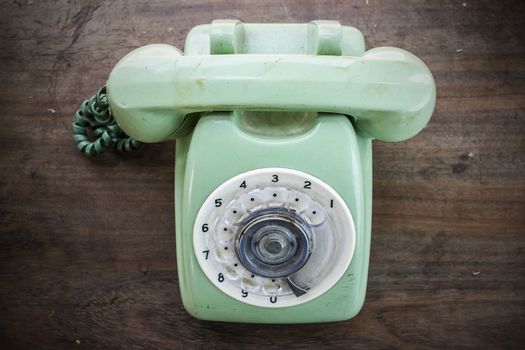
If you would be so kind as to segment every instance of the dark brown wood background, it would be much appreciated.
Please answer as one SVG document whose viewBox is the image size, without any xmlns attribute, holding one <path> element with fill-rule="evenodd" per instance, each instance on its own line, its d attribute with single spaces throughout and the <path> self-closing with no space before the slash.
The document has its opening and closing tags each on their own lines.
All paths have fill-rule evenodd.
<svg viewBox="0 0 525 350">
<path fill-rule="evenodd" d="M 28 1 L 1 1 L 0 28 L 0 343 L 1 349 L 140 349 L 205 348 L 281 349 L 301 347 L 360 349 L 524 348 L 525 338 L 525 4 L 520 1 L 335 1 L 234 1 Z M 374 179 L 373 234 L 367 301 L 361 313 L 351 321 L 317 325 L 257 325 L 205 322 L 191 318 L 181 307 L 175 253 L 173 186 L 174 143 L 152 144 L 130 156 L 109 152 L 93 160 L 83 156 L 73 146 L 70 127 L 76 106 L 104 83 L 113 65 L 127 52 L 146 43 L 171 43 L 182 49 L 186 33 L 192 26 L 218 18 L 238 18 L 245 22 L 307 22 L 314 19 L 334 19 L 364 31 L 368 47 L 393 46 L 404 48 L 423 58 L 434 74 L 438 91 L 437 106 L 429 126 L 415 138 L 398 144 L 374 143 Z"/>
</svg>

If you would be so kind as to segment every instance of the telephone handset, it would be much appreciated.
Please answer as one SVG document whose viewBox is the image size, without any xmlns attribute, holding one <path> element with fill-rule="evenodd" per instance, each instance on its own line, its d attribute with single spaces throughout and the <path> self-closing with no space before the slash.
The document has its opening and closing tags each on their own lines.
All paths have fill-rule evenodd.
<svg viewBox="0 0 525 350">
<path fill-rule="evenodd" d="M 366 51 L 362 34 L 356 29 L 331 21 L 316 21 L 306 24 L 245 24 L 235 20 L 219 20 L 192 29 L 186 40 L 185 54 L 170 45 L 148 45 L 130 52 L 112 70 L 107 85 L 108 105 L 120 128 L 133 138 L 146 143 L 177 139 L 175 190 L 177 256 L 180 288 L 184 305 L 191 314 L 200 319 L 242 322 L 290 323 L 334 321 L 352 318 L 362 307 L 366 290 L 371 224 L 371 140 L 400 141 L 416 135 L 430 120 L 436 97 L 433 77 L 424 63 L 411 53 L 397 48 L 385 47 Z"/>
<path fill-rule="evenodd" d="M 188 114 L 200 112 L 237 110 L 250 111 L 304 111 L 335 113 L 351 116 L 359 130 L 370 137 L 383 141 L 402 141 L 417 134 L 428 122 L 435 104 L 435 88 L 431 73 L 421 60 L 407 51 L 395 48 L 378 48 L 370 50 L 359 56 L 333 56 L 282 54 L 237 54 L 184 56 L 177 48 L 169 45 L 149 45 L 138 49 L 127 55 L 115 66 L 108 80 L 109 100 L 118 123 L 129 135 L 145 142 L 155 142 L 181 137 L 180 127 Z"/>
</svg>

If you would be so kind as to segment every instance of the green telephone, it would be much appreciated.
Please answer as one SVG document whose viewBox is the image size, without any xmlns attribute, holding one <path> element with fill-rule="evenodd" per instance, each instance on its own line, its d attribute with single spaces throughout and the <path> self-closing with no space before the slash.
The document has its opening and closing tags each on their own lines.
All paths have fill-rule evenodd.
<svg viewBox="0 0 525 350">
<path fill-rule="evenodd" d="M 387 46 L 366 51 L 363 36 L 357 29 L 331 21 L 315 21 L 305 24 L 245 24 L 235 20 L 218 20 L 193 28 L 188 35 L 184 54 L 171 45 L 148 45 L 130 52 L 112 70 L 107 85 L 107 103 L 119 127 L 133 139 L 145 142 L 176 140 L 175 212 L 178 274 L 183 304 L 190 314 L 200 319 L 237 322 L 278 323 L 301 323 L 346 320 L 357 314 L 365 299 L 371 232 L 372 168 L 371 140 L 401 141 L 416 135 L 428 122 L 434 109 L 436 94 L 432 75 L 423 62 L 407 51 Z"/>
</svg>

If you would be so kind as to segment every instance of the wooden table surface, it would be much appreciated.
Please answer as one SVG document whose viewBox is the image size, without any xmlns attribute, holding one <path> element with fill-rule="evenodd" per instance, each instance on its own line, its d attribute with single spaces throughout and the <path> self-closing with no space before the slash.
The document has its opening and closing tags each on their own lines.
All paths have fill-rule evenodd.
<svg viewBox="0 0 525 350">
<path fill-rule="evenodd" d="M 0 42 L 0 145 L 0 349 L 178 349 L 237 348 L 248 349 L 327 348 L 362 349 L 525 348 L 525 3 L 518 1 L 342 1 L 285 1 L 229 0 L 207 1 L 23 1 L 1 1 Z M 173 187 L 174 143 L 152 144 L 129 156 L 110 152 L 91 160 L 74 148 L 70 127 L 77 105 L 104 84 L 112 66 L 127 52 L 144 44 L 162 42 L 182 48 L 189 28 L 218 18 L 237 18 L 245 22 L 307 22 L 314 19 L 333 19 L 363 30 L 368 47 L 393 46 L 404 48 L 421 57 L 434 73 L 438 94 L 436 110 L 428 127 L 416 137 L 403 143 L 374 143 L 374 191 L 372 243 L 367 300 L 360 314 L 350 321 L 327 324 L 295 325 L 258 325 L 206 322 L 193 319 L 184 311 L 179 294 L 175 249 Z"/>
</svg>

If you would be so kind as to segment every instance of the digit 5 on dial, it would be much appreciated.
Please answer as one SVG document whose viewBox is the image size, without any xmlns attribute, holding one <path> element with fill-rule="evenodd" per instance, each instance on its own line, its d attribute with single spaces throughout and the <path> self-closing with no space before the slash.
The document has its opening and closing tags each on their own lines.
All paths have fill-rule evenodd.
<svg viewBox="0 0 525 350">
<path fill-rule="evenodd" d="M 175 188 L 177 257 L 180 288 L 185 309 L 199 319 L 239 322 L 292 323 L 336 321 L 350 318 L 358 313 L 365 299 L 371 231 L 371 140 L 401 141 L 417 134 L 428 122 L 435 104 L 435 86 L 431 73 L 421 60 L 406 51 L 394 48 L 378 48 L 366 51 L 362 34 L 356 29 L 331 21 L 316 21 L 306 24 L 246 24 L 233 20 L 221 20 L 193 28 L 186 39 L 185 55 L 170 45 L 147 45 L 128 54 L 113 69 L 108 82 L 109 105 L 120 127 L 129 135 L 145 143 L 177 139 Z"/>
</svg>

